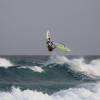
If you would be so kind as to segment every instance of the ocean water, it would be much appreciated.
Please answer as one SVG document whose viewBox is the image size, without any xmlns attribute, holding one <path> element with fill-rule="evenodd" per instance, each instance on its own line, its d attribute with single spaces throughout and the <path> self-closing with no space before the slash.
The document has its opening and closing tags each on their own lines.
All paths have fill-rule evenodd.
<svg viewBox="0 0 100 100">
<path fill-rule="evenodd" d="M 100 56 L 57 56 L 54 55 L 50 56 L 0 56 L 0 100 L 100 100 Z"/>
</svg>

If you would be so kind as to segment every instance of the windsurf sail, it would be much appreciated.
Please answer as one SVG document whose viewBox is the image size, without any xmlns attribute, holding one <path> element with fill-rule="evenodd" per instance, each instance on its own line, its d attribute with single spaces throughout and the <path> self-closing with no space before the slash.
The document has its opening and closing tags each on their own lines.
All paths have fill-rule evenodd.
<svg viewBox="0 0 100 100">
<path fill-rule="evenodd" d="M 66 45 L 62 43 L 55 43 L 56 48 L 60 49 L 61 51 L 66 52 L 66 53 L 71 51 L 68 47 L 64 46 Z"/>
</svg>

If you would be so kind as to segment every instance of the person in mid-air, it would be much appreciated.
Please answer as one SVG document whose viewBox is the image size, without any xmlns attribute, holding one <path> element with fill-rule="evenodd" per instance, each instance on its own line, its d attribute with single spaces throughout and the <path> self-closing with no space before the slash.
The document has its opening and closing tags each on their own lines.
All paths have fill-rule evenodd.
<svg viewBox="0 0 100 100">
<path fill-rule="evenodd" d="M 48 51 L 53 51 L 55 49 L 55 45 L 53 43 L 50 38 L 48 38 L 47 43 Z"/>
<path fill-rule="evenodd" d="M 65 44 L 61 43 L 53 42 L 51 38 L 51 32 L 48 30 L 46 33 L 46 44 L 49 52 L 50 51 L 51 52 L 56 48 L 64 52 L 67 52 L 65 53 L 72 51 L 70 49 L 65 46 Z"/>
</svg>

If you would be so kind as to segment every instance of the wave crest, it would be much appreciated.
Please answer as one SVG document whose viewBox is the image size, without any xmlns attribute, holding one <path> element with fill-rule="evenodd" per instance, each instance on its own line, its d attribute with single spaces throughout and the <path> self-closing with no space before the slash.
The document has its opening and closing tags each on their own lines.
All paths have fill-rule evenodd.
<svg viewBox="0 0 100 100">
<path fill-rule="evenodd" d="M 52 58 L 51 56 L 50 63 L 51 63 L 65 64 L 65 63 L 70 65 L 70 67 L 69 68 L 74 71 L 77 72 L 79 72 L 89 76 L 90 77 L 95 78 L 96 77 L 100 77 L 100 59 L 96 59 L 91 61 L 90 63 L 86 63 L 85 59 L 83 58 L 68 59 L 67 57 L 63 56 L 53 56 Z"/>
<path fill-rule="evenodd" d="M 11 62 L 10 60 L 4 58 L 0 58 L 0 67 L 8 68 L 9 67 L 14 66 Z"/>
</svg>

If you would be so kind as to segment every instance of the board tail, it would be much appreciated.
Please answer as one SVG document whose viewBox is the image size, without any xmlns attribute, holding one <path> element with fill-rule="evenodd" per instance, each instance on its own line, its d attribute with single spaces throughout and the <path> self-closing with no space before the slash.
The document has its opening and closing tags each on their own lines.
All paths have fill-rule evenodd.
<svg viewBox="0 0 100 100">
<path fill-rule="evenodd" d="M 48 39 L 46 40 L 51 39 L 51 34 L 49 30 L 48 30 L 46 34 L 46 39 Z"/>
</svg>

